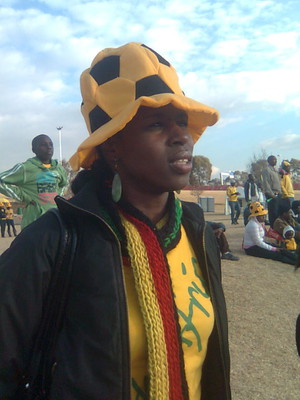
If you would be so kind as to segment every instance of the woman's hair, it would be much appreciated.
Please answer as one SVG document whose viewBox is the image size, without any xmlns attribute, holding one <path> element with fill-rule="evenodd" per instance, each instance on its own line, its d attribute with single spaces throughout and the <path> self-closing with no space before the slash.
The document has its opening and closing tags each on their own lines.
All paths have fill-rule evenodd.
<svg viewBox="0 0 300 400">
<path fill-rule="evenodd" d="M 287 212 L 291 209 L 291 207 L 289 199 L 280 199 L 278 210 L 280 216 L 281 215 Z"/>
<path fill-rule="evenodd" d="M 99 158 L 95 160 L 90 169 L 83 169 L 78 172 L 75 177 L 71 183 L 71 189 L 75 196 L 85 185 L 93 180 L 95 185 L 103 188 L 104 185 L 107 190 L 107 182 L 112 181 L 114 174 L 108 163 L 105 158 L 101 146 L 97 146 L 97 151 L 99 155 Z"/>
<path fill-rule="evenodd" d="M 92 171 L 83 169 L 77 173 L 75 177 L 72 181 L 70 185 L 72 191 L 75 196 L 85 185 L 87 183 L 92 179 Z"/>
</svg>

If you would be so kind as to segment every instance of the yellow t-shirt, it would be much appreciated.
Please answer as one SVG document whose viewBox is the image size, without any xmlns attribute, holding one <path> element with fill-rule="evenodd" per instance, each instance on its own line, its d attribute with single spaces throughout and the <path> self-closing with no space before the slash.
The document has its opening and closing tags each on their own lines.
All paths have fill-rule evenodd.
<svg viewBox="0 0 300 400">
<path fill-rule="evenodd" d="M 293 238 L 289 238 L 291 239 L 285 239 L 285 243 L 287 251 L 288 250 L 295 250 L 297 249 L 297 245 L 295 239 Z"/>
<path fill-rule="evenodd" d="M 167 254 L 175 301 L 179 316 L 179 320 L 181 331 L 183 353 L 190 400 L 199 400 L 201 397 L 201 389 L 200 385 L 202 370 L 202 366 L 205 359 L 207 348 L 207 342 L 213 328 L 214 322 L 214 313 L 210 298 L 207 291 L 206 285 L 201 276 L 201 272 L 193 250 L 188 240 L 185 230 L 181 226 L 181 238 L 177 246 Z M 131 388 L 131 400 L 140 399 L 146 399 L 145 394 L 145 388 L 147 384 L 147 345 L 145 332 L 141 313 L 135 288 L 133 274 L 131 268 L 125 265 L 124 272 L 126 288 L 129 319 L 129 329 L 132 385 Z"/>
<path fill-rule="evenodd" d="M 11 209 L 7 209 L 6 212 L 6 218 L 9 219 L 13 219 L 14 215 L 13 210 Z"/>
<path fill-rule="evenodd" d="M 231 201 L 237 201 L 238 199 L 237 190 L 236 186 L 228 186 L 227 191 L 228 200 Z"/>
</svg>

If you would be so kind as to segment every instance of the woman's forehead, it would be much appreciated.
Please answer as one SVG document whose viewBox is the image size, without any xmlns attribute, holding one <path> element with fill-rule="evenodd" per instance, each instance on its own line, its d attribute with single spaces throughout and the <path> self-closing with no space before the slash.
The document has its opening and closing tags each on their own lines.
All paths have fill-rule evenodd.
<svg viewBox="0 0 300 400">
<path fill-rule="evenodd" d="M 158 108 L 154 108 L 145 106 L 141 106 L 138 111 L 136 115 L 137 117 L 141 116 L 144 118 L 156 116 L 158 117 L 169 116 L 183 117 L 187 117 L 187 113 L 183 110 L 175 107 L 174 105 L 170 104 Z"/>
</svg>

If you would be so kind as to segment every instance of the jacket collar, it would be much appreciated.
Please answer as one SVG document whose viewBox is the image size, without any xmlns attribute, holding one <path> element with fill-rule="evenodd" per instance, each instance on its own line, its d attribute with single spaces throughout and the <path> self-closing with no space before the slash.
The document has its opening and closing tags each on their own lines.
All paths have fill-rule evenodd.
<svg viewBox="0 0 300 400">
<path fill-rule="evenodd" d="M 101 218 L 101 213 L 100 209 L 101 203 L 94 182 L 88 182 L 75 196 L 68 200 L 67 200 L 60 196 L 56 196 L 55 200 L 60 211 L 67 215 L 78 215 L 78 213 L 86 213 L 93 214 Z M 183 213 L 182 222 L 186 229 L 201 232 L 204 228 L 204 220 L 203 211 L 198 204 L 182 201 L 182 209 Z"/>
<path fill-rule="evenodd" d="M 98 196 L 97 191 L 93 182 L 88 182 L 75 196 L 68 200 L 60 196 L 56 196 L 55 200 L 60 211 L 68 215 L 78 214 L 78 212 L 86 212 L 94 214 L 100 217 L 100 201 Z"/>
</svg>

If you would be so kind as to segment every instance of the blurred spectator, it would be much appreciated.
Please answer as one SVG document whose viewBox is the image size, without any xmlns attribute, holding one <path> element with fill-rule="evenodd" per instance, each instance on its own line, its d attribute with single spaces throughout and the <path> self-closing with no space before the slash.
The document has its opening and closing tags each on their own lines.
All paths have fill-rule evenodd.
<svg viewBox="0 0 300 400">
<path fill-rule="evenodd" d="M 300 223 L 300 201 L 293 201 L 292 205 L 293 217 L 296 221 L 296 222 Z"/>
<path fill-rule="evenodd" d="M 270 155 L 267 160 L 268 164 L 266 168 L 262 170 L 262 181 L 263 191 L 266 198 L 269 215 L 269 222 L 272 228 L 275 220 L 278 216 L 279 199 L 281 195 L 281 186 L 280 179 L 278 171 L 275 167 L 277 163 L 277 159 L 274 155 Z"/>
<path fill-rule="evenodd" d="M 223 223 L 219 223 L 207 221 L 208 224 L 210 225 L 214 232 L 217 240 L 221 255 L 221 258 L 224 259 L 234 261 L 238 261 L 239 257 L 233 255 L 229 247 L 229 244 L 227 239 L 225 235 L 225 231 L 226 229 L 224 224 Z"/>
<path fill-rule="evenodd" d="M 5 237 L 6 218 L 6 214 L 5 207 L 1 205 L 0 208 L 0 225 L 1 233 L 1 237 Z"/>
<path fill-rule="evenodd" d="M 244 237 L 243 242 L 243 247 L 246 254 L 250 256 L 265 258 L 275 260 L 294 265 L 296 264 L 296 257 L 295 253 L 267 244 L 264 240 L 266 233 L 266 228 L 264 223 L 265 217 L 268 211 L 258 202 L 250 203 L 250 213 L 249 221 L 245 227 Z"/>
<path fill-rule="evenodd" d="M 259 201 L 259 193 L 257 184 L 255 183 L 254 176 L 251 174 L 248 175 L 248 180 L 245 182 L 244 187 L 245 199 L 247 203 L 250 203 L 255 201 Z"/>
<path fill-rule="evenodd" d="M 290 202 L 291 206 L 294 200 L 294 190 L 291 178 L 290 171 L 290 163 L 286 160 L 284 160 L 281 165 L 281 167 L 279 171 L 282 194 L 283 199 L 284 198 L 288 198 Z"/>
<path fill-rule="evenodd" d="M 11 238 L 12 235 L 11 230 L 11 228 L 14 235 L 15 236 L 17 236 L 17 233 L 14 222 L 14 215 L 13 210 L 11 206 L 7 206 L 6 209 L 6 221 L 8 234 Z"/>
<path fill-rule="evenodd" d="M 38 218 L 50 208 L 56 207 L 54 199 L 58 194 L 62 194 L 63 190 L 67 183 L 67 177 L 65 169 L 59 164 L 57 160 L 52 159 L 54 150 L 52 141 L 46 134 L 42 134 L 35 137 L 32 141 L 32 150 L 36 156 L 16 165 L 9 170 L 0 173 L 0 192 L 21 202 L 27 203 L 22 219 L 21 226 L 23 228 Z"/>
<path fill-rule="evenodd" d="M 284 227 L 291 226 L 294 228 L 295 232 L 295 239 L 298 244 L 300 241 L 300 225 L 293 217 L 293 213 L 290 204 L 289 199 L 285 198 L 287 199 L 281 199 L 280 203 L 279 204 L 279 217 L 275 220 L 274 225 L 274 230 L 276 230 L 279 234 L 283 236 Z"/>
<path fill-rule="evenodd" d="M 236 182 L 231 180 L 230 184 L 227 189 L 228 202 L 231 212 L 231 224 L 238 224 L 238 219 L 240 215 L 240 207 L 238 199 L 238 196 L 241 194 L 237 191 Z"/>
</svg>

